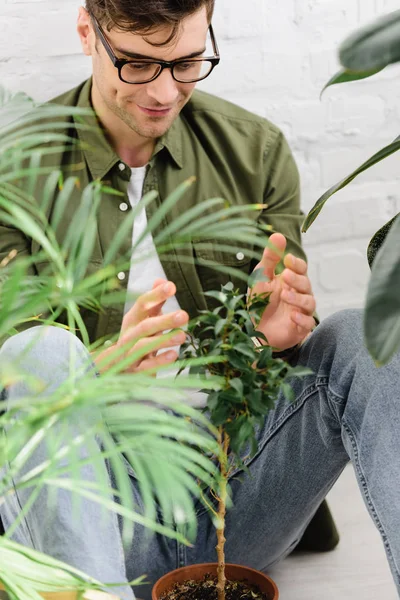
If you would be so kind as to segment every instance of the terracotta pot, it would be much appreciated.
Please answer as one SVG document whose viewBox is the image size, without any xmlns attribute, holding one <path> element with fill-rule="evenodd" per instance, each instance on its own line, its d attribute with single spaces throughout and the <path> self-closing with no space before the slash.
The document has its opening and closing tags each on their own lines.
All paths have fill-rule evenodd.
<svg viewBox="0 0 400 600">
<path fill-rule="evenodd" d="M 202 580 L 205 574 L 209 573 L 216 576 L 217 572 L 217 563 L 203 563 L 180 568 L 170 572 L 165 575 L 158 580 L 153 587 L 152 592 L 152 600 L 160 600 L 161 595 L 168 590 L 172 588 L 173 584 L 182 582 L 186 580 Z M 279 596 L 279 592 L 277 587 L 273 580 L 259 571 L 243 566 L 232 564 L 226 564 L 226 578 L 231 581 L 238 580 L 236 581 L 246 580 L 250 583 L 257 585 L 261 592 L 265 593 L 269 600 L 278 600 Z"/>
</svg>

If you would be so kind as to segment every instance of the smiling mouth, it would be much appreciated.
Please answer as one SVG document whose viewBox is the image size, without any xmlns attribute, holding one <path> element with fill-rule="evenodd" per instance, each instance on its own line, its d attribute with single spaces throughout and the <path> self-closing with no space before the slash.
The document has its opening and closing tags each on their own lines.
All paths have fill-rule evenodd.
<svg viewBox="0 0 400 600">
<path fill-rule="evenodd" d="M 171 111 L 172 107 L 167 108 L 163 109 L 157 109 L 149 108 L 138 105 L 138 107 L 141 111 L 150 116 L 161 117 L 168 115 Z"/>
</svg>

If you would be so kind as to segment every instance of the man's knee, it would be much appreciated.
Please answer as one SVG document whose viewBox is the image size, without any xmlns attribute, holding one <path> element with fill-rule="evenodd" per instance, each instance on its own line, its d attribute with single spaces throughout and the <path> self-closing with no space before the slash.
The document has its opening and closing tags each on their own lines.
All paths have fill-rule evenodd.
<svg viewBox="0 0 400 600">
<path fill-rule="evenodd" d="M 13 336 L 5 342 L 0 350 L 0 362 L 2 370 L 10 370 L 27 374 L 49 383 L 57 380 L 60 382 L 67 377 L 72 368 L 79 371 L 86 371 L 93 368 L 89 354 L 78 338 L 63 328 L 49 326 L 37 326 Z"/>
<path fill-rule="evenodd" d="M 363 311 L 360 309 L 345 309 L 331 315 L 322 321 L 316 328 L 304 346 L 305 353 L 308 353 L 312 360 L 314 370 L 317 364 L 319 365 L 324 364 L 329 365 L 335 362 L 335 364 L 347 365 L 357 356 L 367 354 L 364 340 L 363 329 Z"/>
<path fill-rule="evenodd" d="M 316 329 L 314 333 L 325 338 L 327 343 L 334 341 L 335 344 L 346 341 L 352 343 L 359 344 L 360 341 L 363 342 L 363 311 L 360 309 L 345 309 L 335 313 L 324 319 Z"/>
</svg>

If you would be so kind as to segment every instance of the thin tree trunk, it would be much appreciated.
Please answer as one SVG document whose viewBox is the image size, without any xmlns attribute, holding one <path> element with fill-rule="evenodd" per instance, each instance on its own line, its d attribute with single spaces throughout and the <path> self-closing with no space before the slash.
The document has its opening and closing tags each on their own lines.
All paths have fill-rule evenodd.
<svg viewBox="0 0 400 600">
<path fill-rule="evenodd" d="M 226 508 L 227 492 L 228 470 L 228 460 L 229 438 L 227 434 L 222 431 L 220 431 L 221 437 L 220 442 L 222 446 L 223 452 L 220 465 L 221 479 L 218 508 L 218 515 L 220 526 L 217 530 L 217 546 L 216 546 L 218 565 L 217 573 L 218 579 L 217 587 L 218 595 L 218 600 L 225 600 L 225 585 L 226 581 L 225 570 L 225 522 Z"/>
</svg>

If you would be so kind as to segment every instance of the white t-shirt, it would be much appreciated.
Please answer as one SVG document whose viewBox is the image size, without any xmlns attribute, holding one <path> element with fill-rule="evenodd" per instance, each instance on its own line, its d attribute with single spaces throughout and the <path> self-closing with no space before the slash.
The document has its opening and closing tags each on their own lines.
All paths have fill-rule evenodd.
<svg viewBox="0 0 400 600">
<path fill-rule="evenodd" d="M 152 235 L 148 234 L 142 241 L 133 254 L 132 258 L 127 289 L 129 293 L 134 294 L 135 297 L 152 289 L 153 283 L 157 278 L 167 279 L 166 275 L 155 248 Z M 128 196 L 131 207 L 136 208 L 142 197 L 143 187 L 146 171 L 146 167 L 131 168 L 131 176 L 128 188 Z M 144 207 L 135 218 L 134 222 L 132 238 L 132 247 L 135 245 L 147 227 L 147 217 Z M 175 297 L 168 299 L 164 306 L 163 312 L 173 312 L 181 309 Z M 125 313 L 129 310 L 134 303 L 134 299 L 128 299 L 125 308 Z"/>
<path fill-rule="evenodd" d="M 132 258 L 127 288 L 129 293 L 133 295 L 133 298 L 127 300 L 124 311 L 125 313 L 131 308 L 134 303 L 134 298 L 152 289 L 154 281 L 158 278 L 167 279 L 166 275 L 157 253 L 154 243 L 152 235 L 148 234 L 141 242 L 134 252 Z M 133 209 L 138 205 L 142 197 L 143 187 L 146 171 L 146 167 L 131 168 L 131 176 L 128 188 L 128 199 Z M 145 208 L 143 208 L 135 218 L 134 222 L 132 238 L 132 247 L 142 235 L 147 226 L 147 218 Z M 192 406 L 201 407 L 206 404 L 206 395 L 200 392 L 188 390 L 188 400 Z M 179 304 L 175 296 L 166 301 L 162 311 L 164 314 L 180 310 Z M 167 371 L 165 374 L 169 376 L 177 371 Z M 179 347 L 174 347 L 175 351 L 179 351 Z"/>
</svg>

